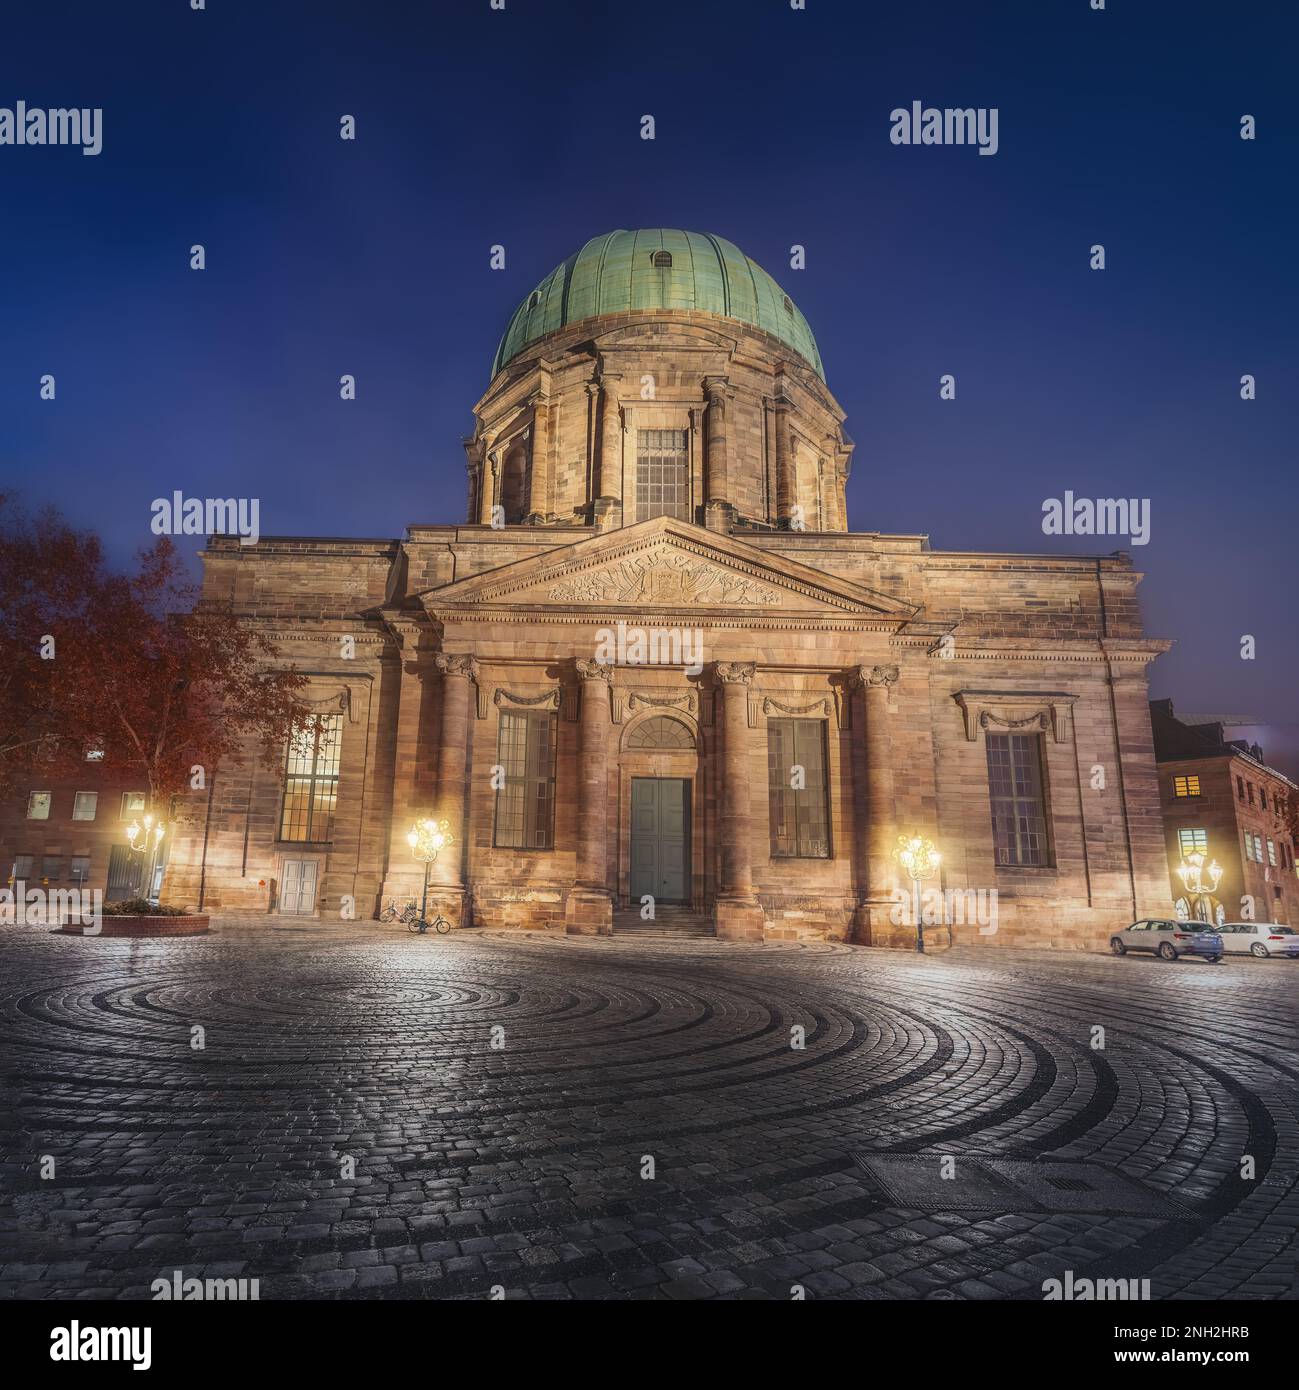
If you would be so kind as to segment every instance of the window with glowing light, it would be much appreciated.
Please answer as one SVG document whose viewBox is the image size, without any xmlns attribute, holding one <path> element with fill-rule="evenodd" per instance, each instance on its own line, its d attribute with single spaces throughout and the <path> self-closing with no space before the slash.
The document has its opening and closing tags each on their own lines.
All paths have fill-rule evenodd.
<svg viewBox="0 0 1299 1390">
<path fill-rule="evenodd" d="M 771 854 L 773 858 L 830 858 L 830 853 L 825 720 L 807 719 L 770 719 L 768 723 L 769 801 Z"/>
<path fill-rule="evenodd" d="M 30 793 L 27 812 L 27 819 L 44 820 L 49 819 L 52 800 L 52 793 L 45 791 L 34 791 Z"/>
<path fill-rule="evenodd" d="M 96 817 L 98 792 L 77 792 L 74 800 L 73 821 L 93 821 Z"/>
<path fill-rule="evenodd" d="M 312 717 L 294 732 L 288 742 L 279 837 L 281 841 L 304 843 L 328 843 L 331 839 L 336 804 L 341 744 L 342 714 Z"/>
<path fill-rule="evenodd" d="M 1207 831 L 1202 828 L 1183 828 L 1178 830 L 1179 848 L 1183 857 L 1195 851 L 1202 851 L 1207 852 Z"/>
<path fill-rule="evenodd" d="M 125 821 L 136 819 L 144 815 L 147 798 L 147 794 L 143 792 L 127 792 L 122 795 L 120 818 Z"/>
<path fill-rule="evenodd" d="M 1045 798 L 1041 736 L 1008 733 L 985 735 L 995 859 L 998 865 L 1010 867 L 1045 867 L 1051 864 L 1051 845 Z"/>
<path fill-rule="evenodd" d="M 554 711 L 503 711 L 500 716 L 497 763 L 502 770 L 502 785 L 497 789 L 493 845 L 504 848 L 553 849 L 555 772 L 558 721 Z"/>
<path fill-rule="evenodd" d="M 1196 775 L 1174 777 L 1174 793 L 1177 798 L 1196 797 L 1201 795 L 1200 778 Z"/>
</svg>

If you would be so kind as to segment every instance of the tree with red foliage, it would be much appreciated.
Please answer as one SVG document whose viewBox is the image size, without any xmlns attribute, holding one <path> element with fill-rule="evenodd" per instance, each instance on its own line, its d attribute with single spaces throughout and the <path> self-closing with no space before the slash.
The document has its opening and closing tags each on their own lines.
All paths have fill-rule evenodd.
<svg viewBox="0 0 1299 1390">
<path fill-rule="evenodd" d="M 150 809 L 164 816 L 172 796 L 194 785 L 204 785 L 220 762 L 237 760 L 250 744 L 265 766 L 277 765 L 292 730 L 314 717 L 299 695 L 307 679 L 277 663 L 274 644 L 222 606 L 201 601 L 170 538 L 161 537 L 140 554 L 136 571 L 122 575 L 107 572 L 97 540 L 75 532 L 49 511 L 25 537 L 0 545 L 0 619 L 4 624 L 5 664 L 19 702 L 0 730 L 0 764 L 12 757 L 11 772 L 27 748 L 52 768 L 82 763 L 89 748 L 98 750 L 98 764 L 106 774 L 130 774 L 149 788 Z M 41 641 L 52 637 L 52 653 L 42 660 Z M 4 501 L 0 497 L 0 535 L 5 533 Z"/>
<path fill-rule="evenodd" d="M 12 495 L 0 493 L 0 794 L 37 769 L 55 770 L 75 755 L 48 695 L 57 657 L 59 634 L 80 629 L 90 620 L 94 595 L 103 579 L 103 557 L 98 539 L 91 533 L 75 531 L 52 507 L 31 516 Z"/>
</svg>

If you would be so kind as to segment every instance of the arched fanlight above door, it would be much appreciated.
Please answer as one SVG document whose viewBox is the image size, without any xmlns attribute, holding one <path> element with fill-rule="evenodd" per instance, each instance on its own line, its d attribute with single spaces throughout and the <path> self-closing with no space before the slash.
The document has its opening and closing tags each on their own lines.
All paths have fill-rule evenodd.
<svg viewBox="0 0 1299 1390">
<path fill-rule="evenodd" d="M 695 742 L 691 730 L 679 720 L 665 716 L 657 716 L 647 719 L 631 731 L 627 745 L 629 749 L 678 750 L 694 750 Z"/>
</svg>

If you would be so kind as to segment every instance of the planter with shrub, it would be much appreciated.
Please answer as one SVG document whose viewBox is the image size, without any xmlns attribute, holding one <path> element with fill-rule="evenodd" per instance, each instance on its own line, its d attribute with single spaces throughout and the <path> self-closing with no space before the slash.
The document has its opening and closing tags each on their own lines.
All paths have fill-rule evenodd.
<svg viewBox="0 0 1299 1390">
<path fill-rule="evenodd" d="M 191 914 L 184 908 L 167 904 L 155 904 L 140 898 L 104 904 L 102 908 L 102 926 L 100 930 L 76 921 L 66 923 L 59 928 L 62 933 L 85 936 L 122 937 L 173 937 L 206 934 L 209 930 L 209 917 L 204 914 Z"/>
</svg>

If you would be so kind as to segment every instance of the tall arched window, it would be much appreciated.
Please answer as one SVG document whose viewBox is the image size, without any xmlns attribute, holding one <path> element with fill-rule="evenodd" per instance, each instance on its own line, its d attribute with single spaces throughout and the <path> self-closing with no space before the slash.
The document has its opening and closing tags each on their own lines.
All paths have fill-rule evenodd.
<svg viewBox="0 0 1299 1390">
<path fill-rule="evenodd" d="M 499 499 L 506 523 L 515 524 L 522 521 L 526 509 L 528 452 L 525 443 L 519 442 L 509 448 L 503 460 Z"/>
</svg>

